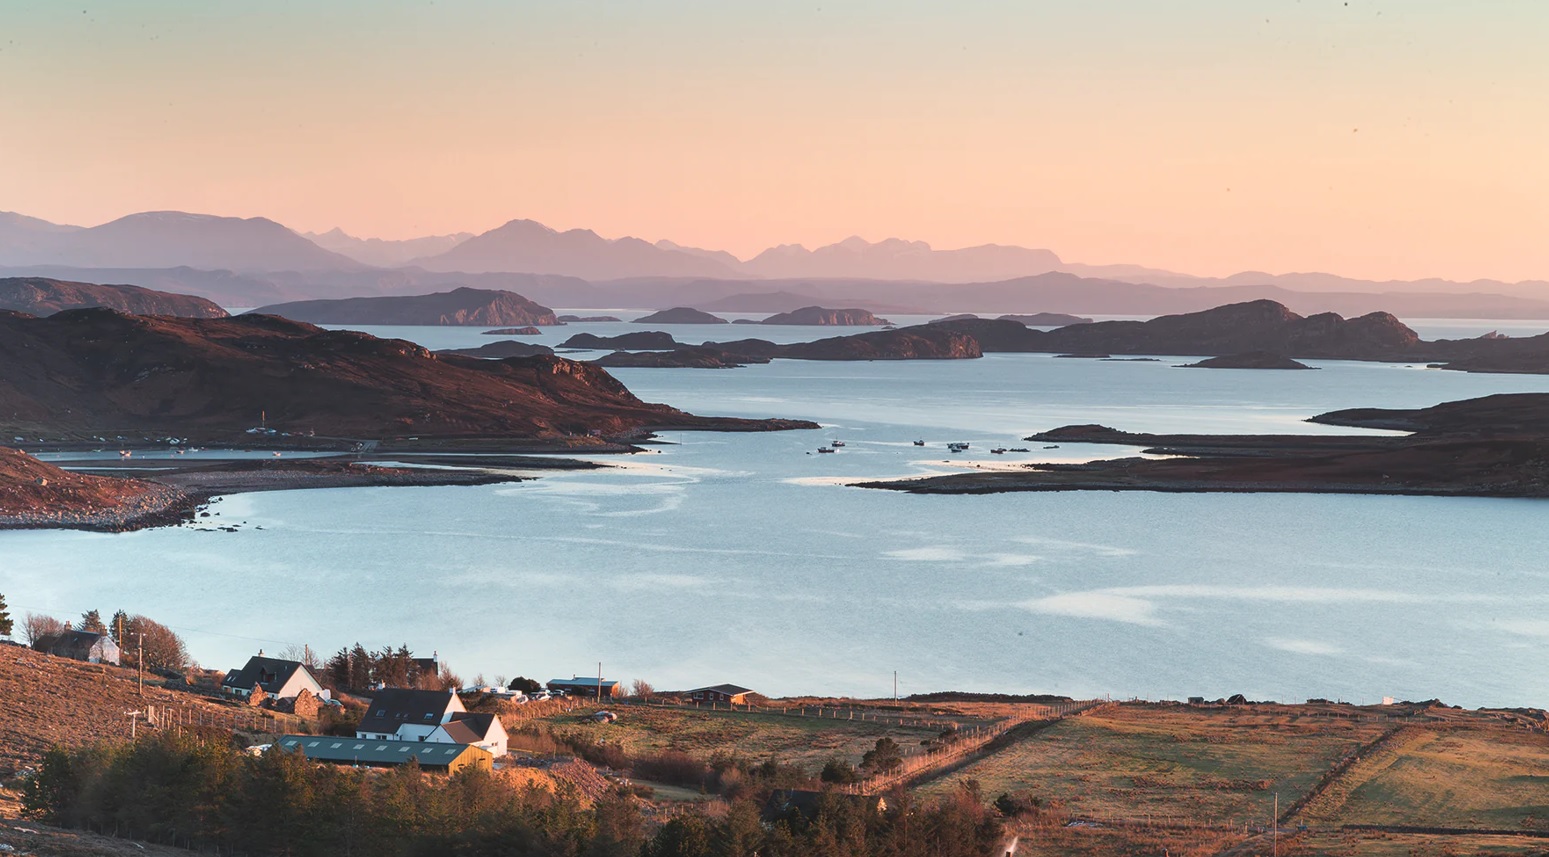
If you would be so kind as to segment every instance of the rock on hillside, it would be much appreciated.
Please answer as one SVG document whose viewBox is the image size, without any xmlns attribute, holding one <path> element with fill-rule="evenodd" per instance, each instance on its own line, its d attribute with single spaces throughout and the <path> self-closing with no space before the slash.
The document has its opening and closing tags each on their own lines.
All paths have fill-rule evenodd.
<svg viewBox="0 0 1549 857">
<path fill-rule="evenodd" d="M 131 285 L 104 285 L 36 277 L 0 278 L 0 310 L 11 310 L 37 316 L 46 316 L 63 310 L 102 307 L 140 315 L 165 315 L 201 318 L 222 318 L 229 315 L 224 309 L 204 298 L 153 290 Z"/>
<path fill-rule="evenodd" d="M 817 306 L 808 306 L 796 310 L 777 314 L 763 320 L 761 324 L 778 325 L 868 326 L 883 326 L 891 323 L 863 309 L 829 309 Z"/>
<path fill-rule="evenodd" d="M 669 324 L 726 324 L 727 320 L 706 312 L 687 307 L 676 307 L 656 312 L 634 320 L 634 323 Z"/>
<path fill-rule="evenodd" d="M 555 325 L 560 324 L 553 311 L 514 292 L 460 287 L 447 292 L 413 296 L 371 297 L 302 301 L 270 305 L 253 310 L 255 314 L 277 315 L 294 320 L 322 324 L 473 326 L 494 326 Z"/>
<path fill-rule="evenodd" d="M 1262 350 L 1210 358 L 1191 364 L 1186 364 L 1179 368 L 1244 369 L 1275 370 L 1305 370 L 1314 368 L 1295 360 L 1270 352 Z"/>
<path fill-rule="evenodd" d="M 71 310 L 42 319 L 0 312 L 0 386 L 7 404 L 0 412 L 0 435 L 92 436 L 110 432 L 185 437 L 201 443 L 239 438 L 266 413 L 269 428 L 363 439 L 402 436 L 554 437 L 599 432 L 613 435 L 653 425 L 735 431 L 792 428 L 798 423 L 697 417 L 667 406 L 640 401 L 603 369 L 554 357 L 490 360 L 435 355 L 415 343 L 378 338 L 354 331 L 332 331 L 274 316 L 246 315 L 225 319 L 182 319 L 126 315 L 108 310 Z"/>
</svg>

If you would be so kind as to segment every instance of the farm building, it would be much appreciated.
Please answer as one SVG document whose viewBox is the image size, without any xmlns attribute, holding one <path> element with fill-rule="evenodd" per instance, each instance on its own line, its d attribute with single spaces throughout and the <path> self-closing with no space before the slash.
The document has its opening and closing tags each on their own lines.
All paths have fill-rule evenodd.
<svg viewBox="0 0 1549 857">
<path fill-rule="evenodd" d="M 275 747 L 289 752 L 302 752 L 308 760 L 366 767 L 397 767 L 415 760 L 423 770 L 451 774 L 467 767 L 491 770 L 493 756 L 487 751 L 472 745 L 389 740 L 369 740 L 321 736 L 285 735 L 276 742 Z"/>
<path fill-rule="evenodd" d="M 120 664 L 120 648 L 109 635 L 85 631 L 68 630 L 59 633 L 46 635 L 33 642 L 33 649 L 49 654 L 94 663 Z"/>
<path fill-rule="evenodd" d="M 563 691 L 567 694 L 581 698 L 593 698 L 598 695 L 599 679 L 594 677 L 574 677 L 570 679 L 552 679 L 545 684 L 550 691 Z M 610 697 L 619 695 L 622 691 L 617 680 L 602 680 L 600 683 L 602 696 Z"/>
<path fill-rule="evenodd" d="M 750 689 L 732 684 L 723 684 L 714 686 L 700 688 L 688 691 L 687 696 L 690 700 L 698 702 L 744 704 L 748 702 L 748 695 L 754 692 Z"/>
</svg>

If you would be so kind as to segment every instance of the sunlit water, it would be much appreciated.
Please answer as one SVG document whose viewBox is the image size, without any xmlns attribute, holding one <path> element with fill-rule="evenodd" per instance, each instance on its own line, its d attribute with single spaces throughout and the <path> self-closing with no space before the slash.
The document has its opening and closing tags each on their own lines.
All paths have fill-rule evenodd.
<svg viewBox="0 0 1549 857">
<path fill-rule="evenodd" d="M 355 642 L 436 650 L 463 675 L 551 677 L 596 671 L 672 689 L 731 681 L 770 693 L 889 694 L 895 669 L 902 693 L 944 689 L 1182 698 L 1243 693 L 1253 698 L 1440 698 L 1469 706 L 1549 704 L 1549 570 L 1548 505 L 1537 501 L 1398 497 L 1077 492 L 940 497 L 845 488 L 844 481 L 1113 454 L 1114 449 L 1021 442 L 1027 433 L 1079 421 L 1141 431 L 1338 431 L 1301 422 L 1313 413 L 1350 406 L 1417 406 L 1497 392 L 1549 390 L 1549 377 L 1472 375 L 1381 364 L 1321 362 L 1316 372 L 1174 370 L 1179 358 L 1143 363 L 1059 359 L 1048 355 L 995 355 L 974 361 L 843 363 L 786 361 L 734 370 L 619 370 L 616 374 L 643 398 L 701 413 L 814 418 L 825 430 L 763 434 L 672 433 L 650 453 L 606 460 L 619 468 L 488 487 L 345 489 L 225 497 L 213 509 L 238 532 L 167 529 L 120 535 L 55 532 L 0 533 L 0 586 L 15 613 L 129 609 L 182 628 L 196 656 L 209 666 L 232 667 L 255 650 L 305 642 L 327 652 Z M 673 328 L 689 341 L 760 336 L 794 342 L 833 329 Z M 491 341 L 474 329 L 372 328 L 440 348 Z M 579 330 L 616 334 L 639 325 L 571 325 L 532 339 L 552 344 Z M 1478 335 L 1501 324 L 1449 321 L 1448 335 Z M 989 455 L 990 446 L 1031 447 L 1029 454 Z M 814 451 L 836 437 L 847 445 L 834 456 Z M 947 455 L 946 441 L 971 441 L 969 453 Z"/>
</svg>

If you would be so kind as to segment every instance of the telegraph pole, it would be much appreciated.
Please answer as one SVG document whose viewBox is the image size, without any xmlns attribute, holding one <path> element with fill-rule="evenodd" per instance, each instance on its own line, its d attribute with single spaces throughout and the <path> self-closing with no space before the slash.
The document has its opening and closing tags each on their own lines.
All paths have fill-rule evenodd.
<svg viewBox="0 0 1549 857">
<path fill-rule="evenodd" d="M 144 694 L 143 683 L 143 675 L 144 671 L 143 658 L 143 632 L 137 632 L 137 670 L 138 692 L 139 696 L 143 698 Z"/>
<path fill-rule="evenodd" d="M 1274 795 L 1274 818 L 1272 822 L 1272 857 L 1278 857 L 1278 791 Z"/>
<path fill-rule="evenodd" d="M 602 696 L 602 663 L 598 662 L 598 675 L 596 693 L 596 701 L 600 704 Z"/>
<path fill-rule="evenodd" d="M 893 673 L 893 698 L 895 702 L 898 700 L 897 673 L 896 669 Z"/>
</svg>

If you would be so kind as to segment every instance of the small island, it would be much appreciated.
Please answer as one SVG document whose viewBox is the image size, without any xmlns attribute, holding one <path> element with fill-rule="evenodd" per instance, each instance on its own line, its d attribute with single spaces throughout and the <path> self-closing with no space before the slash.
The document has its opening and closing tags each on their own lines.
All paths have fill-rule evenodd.
<svg viewBox="0 0 1549 857">
<path fill-rule="evenodd" d="M 1309 370 L 1314 368 L 1298 361 L 1273 352 L 1260 350 L 1208 358 L 1195 363 L 1181 365 L 1175 368 L 1240 369 L 1269 370 Z"/>
<path fill-rule="evenodd" d="M 676 307 L 662 310 L 634 320 L 638 324 L 728 324 L 727 320 L 706 312 L 688 307 Z"/>
<path fill-rule="evenodd" d="M 670 333 L 659 331 L 641 331 L 606 337 L 588 333 L 575 334 L 560 344 L 559 348 L 593 350 L 661 350 L 675 348 L 681 346 Z"/>
<path fill-rule="evenodd" d="M 437 350 L 435 353 L 439 355 L 450 355 L 488 359 L 520 358 L 554 354 L 553 349 L 547 346 L 510 340 L 503 340 L 476 347 Z"/>
<path fill-rule="evenodd" d="M 269 305 L 253 310 L 251 314 L 272 315 L 317 324 L 469 326 L 502 326 L 555 325 L 559 323 L 552 310 L 514 292 L 460 287 L 447 292 L 409 296 L 365 297 L 325 300 L 311 300 Z"/>
<path fill-rule="evenodd" d="M 562 323 L 596 323 L 619 322 L 622 320 L 613 316 L 579 316 L 567 314 L 568 315 L 559 315 L 558 320 Z"/>
<path fill-rule="evenodd" d="M 484 331 L 482 335 L 521 335 L 526 336 L 537 335 L 541 335 L 542 331 L 538 327 L 530 326 L 501 328 Z"/>
<path fill-rule="evenodd" d="M 842 326 L 882 326 L 890 324 L 886 319 L 879 318 L 868 310 L 851 308 L 839 309 L 830 309 L 817 306 L 808 306 L 788 312 L 779 313 L 765 319 L 759 323 L 767 325 Z"/>
</svg>

